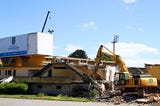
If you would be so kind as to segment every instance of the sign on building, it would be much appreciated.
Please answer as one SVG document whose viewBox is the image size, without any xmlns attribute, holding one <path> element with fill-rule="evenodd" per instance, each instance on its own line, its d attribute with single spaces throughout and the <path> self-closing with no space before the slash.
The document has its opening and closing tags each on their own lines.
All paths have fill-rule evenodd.
<svg viewBox="0 0 160 106">
<path fill-rule="evenodd" d="M 0 58 L 5 57 L 19 56 L 32 55 L 40 54 L 41 55 L 53 55 L 53 35 L 45 33 L 35 32 L 37 33 L 31 33 L 20 35 L 9 37 L 4 38 L 0 39 Z"/>
</svg>

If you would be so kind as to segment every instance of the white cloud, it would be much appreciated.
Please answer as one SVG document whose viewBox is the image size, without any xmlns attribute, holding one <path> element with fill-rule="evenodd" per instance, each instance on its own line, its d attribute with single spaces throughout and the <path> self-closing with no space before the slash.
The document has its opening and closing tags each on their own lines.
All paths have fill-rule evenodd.
<svg viewBox="0 0 160 106">
<path fill-rule="evenodd" d="M 138 57 L 140 58 L 130 58 L 126 59 L 126 58 L 123 59 L 128 67 L 144 67 L 145 64 L 159 64 L 160 63 L 160 59 L 149 59 L 142 57 Z M 151 53 L 151 55 L 152 55 L 152 54 Z"/>
<path fill-rule="evenodd" d="M 131 4 L 136 2 L 138 0 L 124 0 L 122 1 L 126 4 Z"/>
<path fill-rule="evenodd" d="M 143 27 L 139 26 L 135 26 L 127 25 L 123 27 L 127 30 L 130 30 L 142 32 L 144 31 Z"/>
<path fill-rule="evenodd" d="M 156 49 L 143 44 L 133 43 L 119 43 L 117 46 L 117 53 L 124 57 L 125 61 L 127 66 L 144 66 L 145 63 L 154 63 L 160 61 L 158 60 L 156 59 L 158 58 L 152 59 L 154 58 L 149 58 L 153 55 L 158 55 L 159 51 Z"/>
<path fill-rule="evenodd" d="M 137 6 L 135 5 L 128 5 L 130 6 L 127 5 L 124 9 L 128 12 L 135 11 L 135 10 Z"/>
<path fill-rule="evenodd" d="M 136 4 L 137 0 L 124 0 L 122 1 L 126 4 L 124 9 L 126 10 L 124 11 L 131 12 L 132 12 L 136 10 L 137 5 Z"/>
<path fill-rule="evenodd" d="M 65 51 L 66 51 L 70 53 L 71 53 L 78 49 L 82 49 L 82 47 L 78 45 L 68 44 L 66 48 L 65 47 Z"/>
<path fill-rule="evenodd" d="M 134 28 L 134 27 L 130 25 L 127 25 L 123 27 L 128 30 L 133 30 Z"/>
<path fill-rule="evenodd" d="M 82 24 L 82 28 L 87 29 L 92 29 L 96 30 L 98 28 L 96 24 L 97 23 L 93 21 L 89 21 L 89 22 Z"/>
<path fill-rule="evenodd" d="M 142 53 L 148 53 L 157 54 L 158 52 L 158 50 L 154 48 L 148 47 L 148 46 L 144 44 L 134 43 L 129 43 L 121 42 L 116 44 L 118 45 L 116 47 L 118 51 L 116 51 L 120 54 L 122 54 L 126 57 L 137 56 Z"/>
<path fill-rule="evenodd" d="M 116 54 L 120 55 L 128 67 L 144 67 L 145 62 L 146 63 L 151 64 L 160 63 L 160 59 L 157 58 L 158 57 L 159 53 L 159 51 L 155 48 L 150 47 L 144 44 L 136 43 L 129 43 L 123 42 L 119 42 L 117 43 L 116 44 Z M 111 50 L 112 50 L 112 45 L 113 44 L 109 43 L 105 46 L 108 48 Z M 153 57 L 157 57 L 155 58 L 151 58 Z"/>
</svg>

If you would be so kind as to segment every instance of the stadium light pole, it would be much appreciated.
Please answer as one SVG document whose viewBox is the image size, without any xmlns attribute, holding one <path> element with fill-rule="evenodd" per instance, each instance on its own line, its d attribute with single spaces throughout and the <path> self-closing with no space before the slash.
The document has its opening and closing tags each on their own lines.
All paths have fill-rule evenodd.
<svg viewBox="0 0 160 106">
<path fill-rule="evenodd" d="M 119 37 L 118 35 L 114 35 L 114 38 L 112 42 L 110 43 L 113 43 L 113 53 L 115 53 L 115 45 L 118 41 Z"/>
</svg>

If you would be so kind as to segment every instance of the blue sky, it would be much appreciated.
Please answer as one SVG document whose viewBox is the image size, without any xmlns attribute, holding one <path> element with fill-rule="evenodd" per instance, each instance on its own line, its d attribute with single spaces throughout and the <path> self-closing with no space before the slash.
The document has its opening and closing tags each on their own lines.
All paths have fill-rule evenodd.
<svg viewBox="0 0 160 106">
<path fill-rule="evenodd" d="M 67 56 L 73 52 L 77 49 L 81 49 L 85 50 L 87 54 L 90 58 L 94 58 L 96 55 L 98 47 L 102 44 L 111 49 L 113 48 L 111 42 L 115 34 L 119 36 L 119 40 L 116 46 L 116 53 L 120 55 L 124 60 L 127 66 L 144 66 L 144 63 L 151 64 L 160 64 L 160 52 L 159 39 L 160 31 L 159 33 L 160 23 L 160 11 L 160 0 L 0 0 L 0 11 L 1 15 L 0 22 L 0 38 L 22 34 L 33 32 L 40 32 L 42 28 L 48 9 L 51 11 L 50 17 L 46 24 L 45 33 L 50 29 L 54 29 L 55 32 L 53 33 L 54 39 L 54 51 L 53 56 Z"/>
</svg>

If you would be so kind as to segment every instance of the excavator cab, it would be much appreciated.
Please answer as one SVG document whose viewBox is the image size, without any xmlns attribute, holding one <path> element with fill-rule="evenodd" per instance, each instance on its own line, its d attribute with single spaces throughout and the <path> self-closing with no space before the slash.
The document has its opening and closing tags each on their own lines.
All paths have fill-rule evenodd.
<svg viewBox="0 0 160 106">
<path fill-rule="evenodd" d="M 124 73 L 119 72 L 114 74 L 116 75 L 113 77 L 115 77 L 114 80 L 115 85 L 118 86 L 126 85 L 127 82 L 129 78 L 129 73 L 127 72 L 122 72 Z"/>
</svg>

